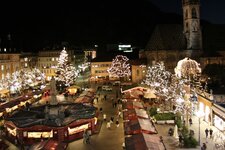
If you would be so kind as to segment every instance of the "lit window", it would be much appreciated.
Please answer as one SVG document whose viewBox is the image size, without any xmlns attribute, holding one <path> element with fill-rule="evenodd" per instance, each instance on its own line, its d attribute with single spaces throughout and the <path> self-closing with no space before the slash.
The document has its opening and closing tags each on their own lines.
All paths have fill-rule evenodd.
<svg viewBox="0 0 225 150">
<path fill-rule="evenodd" d="M 29 66 L 27 65 L 29 64 L 25 63 L 25 67 Z"/>
<path fill-rule="evenodd" d="M 6 52 L 6 48 L 4 48 L 4 52 Z"/>
<path fill-rule="evenodd" d="M 52 61 L 55 61 L 55 58 L 52 58 Z"/>
<path fill-rule="evenodd" d="M 24 58 L 24 61 L 28 61 L 28 58 Z"/>
<path fill-rule="evenodd" d="M 1 65 L 1 69 L 3 72 L 4 69 L 4 65 Z"/>
</svg>

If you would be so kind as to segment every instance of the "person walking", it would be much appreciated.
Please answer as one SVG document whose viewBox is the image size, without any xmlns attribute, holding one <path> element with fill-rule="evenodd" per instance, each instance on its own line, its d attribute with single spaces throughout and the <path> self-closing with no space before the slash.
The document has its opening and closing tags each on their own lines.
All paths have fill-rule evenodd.
<svg viewBox="0 0 225 150">
<path fill-rule="evenodd" d="M 206 150 L 207 148 L 206 144 L 204 142 L 201 148 L 201 150 Z"/>
<path fill-rule="evenodd" d="M 121 118 L 121 111 L 119 109 L 118 113 L 118 117 Z"/>
<path fill-rule="evenodd" d="M 84 130 L 83 135 L 83 143 L 86 144 L 87 144 L 87 130 Z"/>
<path fill-rule="evenodd" d="M 209 134 L 210 132 L 210 138 L 212 138 L 213 131 L 210 127 Z"/>
<path fill-rule="evenodd" d="M 104 112 L 103 117 L 104 121 L 106 121 L 106 114 Z"/>
<path fill-rule="evenodd" d="M 101 114 L 103 110 L 101 106 L 100 108 L 100 112 Z"/>
<path fill-rule="evenodd" d="M 190 127 L 192 124 L 193 123 L 191 117 L 189 120 Z"/>
<path fill-rule="evenodd" d="M 89 144 L 90 144 L 90 135 L 88 131 L 86 133 L 86 143 Z"/>
<path fill-rule="evenodd" d="M 107 129 L 110 129 L 111 125 L 110 121 L 108 121 L 106 125 Z"/>
<path fill-rule="evenodd" d="M 206 138 L 208 137 L 208 132 L 210 131 L 206 128 L 205 130 Z"/>
<path fill-rule="evenodd" d="M 114 121 L 114 117 L 112 116 L 110 120 L 112 124 Z"/>
<path fill-rule="evenodd" d="M 116 122 L 116 126 L 119 127 L 119 120 L 117 118 Z"/>
</svg>

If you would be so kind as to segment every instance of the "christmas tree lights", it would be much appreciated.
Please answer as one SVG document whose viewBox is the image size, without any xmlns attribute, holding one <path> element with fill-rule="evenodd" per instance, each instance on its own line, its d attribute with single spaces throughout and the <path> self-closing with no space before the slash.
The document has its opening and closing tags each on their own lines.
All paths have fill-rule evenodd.
<svg viewBox="0 0 225 150">
<path fill-rule="evenodd" d="M 112 65 L 108 70 L 109 75 L 113 77 L 129 77 L 131 75 L 130 64 L 128 63 L 129 59 L 125 56 L 121 55 L 117 55 L 115 58 L 115 59 L 112 60 Z"/>
</svg>

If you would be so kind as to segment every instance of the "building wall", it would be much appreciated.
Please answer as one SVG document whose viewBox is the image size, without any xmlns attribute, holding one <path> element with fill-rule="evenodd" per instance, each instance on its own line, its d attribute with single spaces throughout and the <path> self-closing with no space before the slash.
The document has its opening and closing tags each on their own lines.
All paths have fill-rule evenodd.
<svg viewBox="0 0 225 150">
<path fill-rule="evenodd" d="M 131 69 L 132 67 L 132 74 L 131 72 L 132 76 L 132 82 L 135 83 L 141 83 L 145 77 L 146 76 L 146 72 L 147 68 L 145 65 L 132 65 Z"/>
<path fill-rule="evenodd" d="M 55 76 L 55 71 L 56 71 L 55 67 L 56 67 L 58 63 L 58 59 L 60 55 L 60 52 L 63 50 L 45 50 L 43 51 L 39 51 L 38 54 L 38 59 L 37 68 L 43 72 L 46 76 L 48 78 L 54 76 Z M 75 65 L 74 52 L 73 50 L 66 50 L 68 54 L 68 60 L 71 64 Z"/>
<path fill-rule="evenodd" d="M 92 62 L 91 65 L 91 80 L 95 80 L 100 78 L 109 79 L 109 75 L 108 71 L 107 71 L 109 67 L 111 67 L 112 62 L 111 61 L 109 62 Z"/>
<path fill-rule="evenodd" d="M 147 64 L 149 65 L 153 65 L 158 62 L 163 62 L 166 68 L 166 70 L 170 71 L 170 72 L 174 73 L 174 70 L 177 65 L 178 61 L 179 61 L 185 58 L 186 57 L 188 57 L 200 63 L 200 67 L 204 66 L 205 61 L 201 61 L 200 55 L 202 54 L 202 51 L 194 50 L 184 50 L 180 51 L 176 50 L 156 50 L 154 51 L 145 51 L 145 55 L 147 58 Z M 201 64 L 202 63 L 204 64 Z"/>
<path fill-rule="evenodd" d="M 9 73 L 11 76 L 12 74 L 12 73 L 19 70 L 20 68 L 20 54 L 9 54 L 3 53 L 5 54 L 0 54 L 0 80 L 5 78 L 5 76 Z"/>
</svg>

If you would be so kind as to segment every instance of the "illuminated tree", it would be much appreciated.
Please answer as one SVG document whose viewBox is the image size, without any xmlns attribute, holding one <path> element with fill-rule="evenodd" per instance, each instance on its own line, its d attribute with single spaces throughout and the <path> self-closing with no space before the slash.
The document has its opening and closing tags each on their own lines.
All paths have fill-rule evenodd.
<svg viewBox="0 0 225 150">
<path fill-rule="evenodd" d="M 146 78 L 147 79 L 143 80 L 142 84 L 145 84 L 149 86 L 153 89 L 157 91 L 157 90 L 161 90 L 160 91 L 164 89 L 164 87 L 167 87 L 170 82 L 170 81 L 172 74 L 168 71 L 165 70 L 165 68 L 164 64 L 160 63 L 157 63 L 156 65 L 148 67 L 147 74 L 146 73 Z"/>
<path fill-rule="evenodd" d="M 181 112 L 184 110 L 188 110 L 189 109 L 189 105 L 185 99 L 185 96 L 186 92 L 184 86 L 185 81 L 184 79 L 180 79 L 174 76 L 168 71 L 166 71 L 164 64 L 160 63 L 157 64 L 149 67 L 147 71 L 146 78 L 142 83 L 148 85 L 155 93 L 160 99 L 163 104 L 164 107 L 172 105 L 175 106 L 175 112 Z"/>
<path fill-rule="evenodd" d="M 68 54 L 65 49 L 65 47 L 61 52 L 58 60 L 58 64 L 56 68 L 56 80 L 61 84 L 65 84 L 63 85 L 68 86 L 72 84 L 73 84 L 76 79 L 78 75 L 78 74 L 75 67 L 71 65 L 68 61 Z"/>
<path fill-rule="evenodd" d="M 125 56 L 121 55 L 117 55 L 115 58 L 115 59 L 112 60 L 112 65 L 108 70 L 109 75 L 113 77 L 125 78 L 129 78 L 130 74 L 131 76 L 130 64 L 128 62 L 129 59 Z"/>
</svg>

